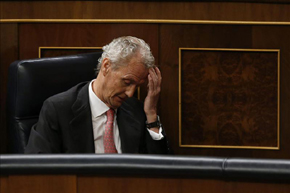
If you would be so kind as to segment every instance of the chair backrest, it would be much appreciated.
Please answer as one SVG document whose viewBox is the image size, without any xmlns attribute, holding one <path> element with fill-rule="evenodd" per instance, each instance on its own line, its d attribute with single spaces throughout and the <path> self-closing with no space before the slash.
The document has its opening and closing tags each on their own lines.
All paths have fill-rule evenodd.
<svg viewBox="0 0 290 193">
<path fill-rule="evenodd" d="M 43 103 L 48 97 L 67 90 L 77 84 L 84 81 L 90 81 L 96 77 L 95 70 L 98 60 L 102 53 L 88 53 L 86 54 L 82 54 L 69 56 L 34 59 L 16 61 L 11 64 L 9 68 L 8 82 L 7 111 L 9 138 L 9 152 L 14 153 L 23 153 L 29 137 L 31 128 L 38 120 L 39 114 Z"/>
</svg>

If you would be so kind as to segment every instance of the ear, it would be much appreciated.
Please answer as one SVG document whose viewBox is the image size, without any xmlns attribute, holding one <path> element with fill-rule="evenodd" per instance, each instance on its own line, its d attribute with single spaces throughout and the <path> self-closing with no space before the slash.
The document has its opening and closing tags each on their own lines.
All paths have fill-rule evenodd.
<svg viewBox="0 0 290 193">
<path fill-rule="evenodd" d="M 111 69 L 111 64 L 108 58 L 104 58 L 102 62 L 102 65 L 101 70 L 100 70 L 104 77 L 105 76 L 106 76 Z"/>
</svg>

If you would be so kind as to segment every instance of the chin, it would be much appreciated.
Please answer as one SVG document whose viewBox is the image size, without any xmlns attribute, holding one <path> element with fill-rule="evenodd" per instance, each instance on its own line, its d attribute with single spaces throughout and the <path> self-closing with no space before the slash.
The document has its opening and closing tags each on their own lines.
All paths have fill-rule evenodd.
<svg viewBox="0 0 290 193">
<path fill-rule="evenodd" d="M 110 108 L 116 109 L 120 107 L 122 103 L 123 102 L 115 102 L 110 104 Z"/>
</svg>

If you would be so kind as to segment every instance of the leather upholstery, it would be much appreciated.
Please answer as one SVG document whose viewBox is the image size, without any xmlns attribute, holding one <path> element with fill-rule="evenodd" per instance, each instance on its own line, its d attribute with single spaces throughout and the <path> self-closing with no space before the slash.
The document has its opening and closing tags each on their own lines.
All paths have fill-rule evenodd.
<svg viewBox="0 0 290 193">
<path fill-rule="evenodd" d="M 250 179 L 254 178 L 263 179 L 265 178 L 274 180 L 282 180 L 284 179 L 290 181 L 290 160 L 272 159 L 255 159 L 235 158 L 230 158 L 226 160 L 224 170 L 227 175 L 235 178 L 237 177 L 245 179 Z"/>
<path fill-rule="evenodd" d="M 9 68 L 8 89 L 7 106 L 10 149 L 9 151 L 13 153 L 23 153 L 25 145 L 26 146 L 32 125 L 37 122 L 40 110 L 45 99 L 58 93 L 65 91 L 80 82 L 91 80 L 96 77 L 94 69 L 95 69 L 98 62 L 98 59 L 101 55 L 101 53 L 89 53 L 87 54 L 82 54 L 70 56 L 45 58 L 39 59 L 32 59 L 13 62 Z"/>
<path fill-rule="evenodd" d="M 274 181 L 283 181 L 290 182 L 290 160 L 272 159 L 248 159 L 213 157 L 183 156 L 167 156 L 145 155 L 115 154 L 89 154 L 77 155 L 63 154 L 47 155 L 0 155 L 0 163 L 1 175 L 20 174 L 76 174 L 115 175 L 128 176 L 126 175 L 141 176 L 168 177 L 176 176 L 183 177 L 214 178 L 228 180 Z"/>
</svg>

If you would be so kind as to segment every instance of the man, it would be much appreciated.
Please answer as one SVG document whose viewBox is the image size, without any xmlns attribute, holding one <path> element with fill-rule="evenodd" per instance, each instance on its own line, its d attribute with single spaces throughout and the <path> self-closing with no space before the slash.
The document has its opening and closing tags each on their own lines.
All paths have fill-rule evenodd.
<svg viewBox="0 0 290 193">
<path fill-rule="evenodd" d="M 25 153 L 141 153 L 164 154 L 168 151 L 166 139 L 162 132 L 162 128 L 157 111 L 157 104 L 159 96 L 161 84 L 161 74 L 158 68 L 154 66 L 154 58 L 151 53 L 150 48 L 144 41 L 135 37 L 128 36 L 115 39 L 109 44 L 103 47 L 103 53 L 99 61 L 97 68 L 98 74 L 96 79 L 86 83 L 81 83 L 65 92 L 56 95 L 51 97 L 44 102 L 37 124 L 33 126 Z M 143 104 L 133 97 L 134 92 L 139 85 L 143 84 L 148 79 L 148 93 Z"/>
</svg>

